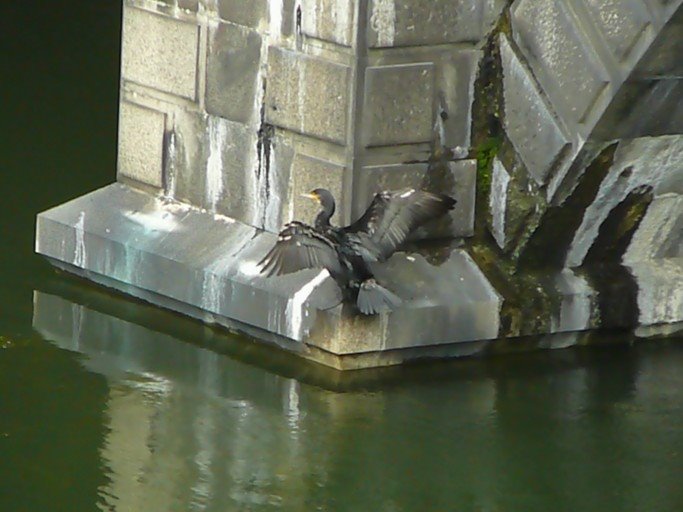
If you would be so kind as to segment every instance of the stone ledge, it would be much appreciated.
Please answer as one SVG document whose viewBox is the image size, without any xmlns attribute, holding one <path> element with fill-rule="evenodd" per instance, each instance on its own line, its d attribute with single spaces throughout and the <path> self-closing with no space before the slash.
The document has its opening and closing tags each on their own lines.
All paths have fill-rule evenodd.
<svg viewBox="0 0 683 512">
<path fill-rule="evenodd" d="M 500 298 L 465 252 L 456 248 L 435 264 L 418 254 L 399 253 L 376 271 L 380 280 L 388 283 L 404 300 L 404 307 L 398 312 L 371 318 L 359 318 L 338 304 L 340 292 L 327 274 L 313 270 L 275 278 L 265 278 L 258 273 L 255 264 L 275 242 L 275 236 L 225 217 L 215 215 L 138 191 L 119 184 L 114 184 L 38 215 L 36 250 L 68 271 L 159 305 L 232 328 L 238 323 L 251 328 L 251 334 L 259 338 L 275 338 L 286 341 L 288 351 L 298 343 L 338 355 L 370 352 L 493 338 L 497 336 Z"/>
<path fill-rule="evenodd" d="M 457 243 L 397 254 L 375 269 L 378 280 L 386 284 L 405 301 L 398 311 L 373 317 L 361 317 L 339 303 L 339 290 L 326 273 L 313 270 L 275 278 L 263 278 L 256 269 L 256 263 L 274 243 L 275 235 L 235 221 L 118 184 L 113 184 L 38 215 L 36 251 L 64 270 L 162 307 L 247 334 L 303 357 L 339 369 L 354 369 L 399 364 L 412 359 L 455 357 L 487 352 L 489 342 L 501 336 L 501 298 L 471 258 Z M 637 281 L 637 303 L 641 316 L 627 325 L 600 323 L 599 327 L 629 327 L 683 322 L 683 300 L 680 284 L 683 280 L 683 257 L 629 263 L 630 272 Z M 553 294 L 561 305 L 547 332 L 534 331 L 527 334 L 571 333 L 598 327 L 591 322 L 597 296 L 589 282 L 566 271 L 543 273 L 538 279 L 553 278 Z M 511 339 L 496 342 L 499 351 L 514 350 L 518 342 Z M 578 340 L 579 336 L 570 335 L 566 340 Z"/>
</svg>

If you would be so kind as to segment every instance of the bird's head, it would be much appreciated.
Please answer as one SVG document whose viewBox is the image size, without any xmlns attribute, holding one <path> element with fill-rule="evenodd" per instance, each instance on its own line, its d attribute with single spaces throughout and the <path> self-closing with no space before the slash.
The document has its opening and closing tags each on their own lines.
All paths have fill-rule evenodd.
<svg viewBox="0 0 683 512">
<path fill-rule="evenodd" d="M 329 221 L 335 211 L 335 202 L 333 196 L 328 190 L 321 188 L 317 188 L 307 194 L 302 194 L 302 196 L 316 201 L 320 205 L 321 210 L 316 219 L 316 226 L 325 226 L 329 225 Z"/>
<path fill-rule="evenodd" d="M 301 196 L 311 199 L 315 201 L 322 206 L 334 204 L 334 199 L 332 195 L 328 190 L 321 188 L 317 188 Z"/>
</svg>

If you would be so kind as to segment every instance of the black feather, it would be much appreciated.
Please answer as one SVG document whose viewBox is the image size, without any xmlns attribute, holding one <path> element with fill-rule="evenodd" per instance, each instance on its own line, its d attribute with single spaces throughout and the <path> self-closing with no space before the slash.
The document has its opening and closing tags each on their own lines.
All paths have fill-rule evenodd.
<svg viewBox="0 0 683 512">
<path fill-rule="evenodd" d="M 400 298 L 374 281 L 369 264 L 388 259 L 406 239 L 411 232 L 428 221 L 440 217 L 455 206 L 456 201 L 449 196 L 412 189 L 377 193 L 362 217 L 349 226 L 342 228 L 332 226 L 329 221 L 335 210 L 335 204 L 332 195 L 324 189 L 316 189 L 310 194 L 319 200 L 322 210 L 316 218 L 314 227 L 295 221 L 288 224 L 280 233 L 276 243 L 258 264 L 266 276 L 287 274 L 310 268 L 326 268 L 348 297 L 356 301 L 360 311 L 366 314 L 374 314 L 385 309 L 394 309 L 401 303 Z"/>
</svg>

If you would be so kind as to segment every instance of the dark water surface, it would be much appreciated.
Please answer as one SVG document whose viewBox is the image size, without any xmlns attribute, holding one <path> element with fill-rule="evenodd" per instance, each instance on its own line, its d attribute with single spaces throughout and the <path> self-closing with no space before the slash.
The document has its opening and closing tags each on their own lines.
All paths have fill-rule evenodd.
<svg viewBox="0 0 683 512">
<path fill-rule="evenodd" d="M 512 511 L 683 511 L 683 340 L 513 356 L 485 361 L 466 361 L 358 374 L 346 379 L 237 338 L 227 338 L 197 323 L 115 296 L 60 275 L 31 253 L 35 213 L 112 181 L 114 173 L 118 72 L 119 6 L 116 2 L 59 1 L 7 8 L 0 17 L 2 49 L 0 160 L 2 206 L 0 266 L 0 511 L 187 511 L 191 510 Z"/>
</svg>

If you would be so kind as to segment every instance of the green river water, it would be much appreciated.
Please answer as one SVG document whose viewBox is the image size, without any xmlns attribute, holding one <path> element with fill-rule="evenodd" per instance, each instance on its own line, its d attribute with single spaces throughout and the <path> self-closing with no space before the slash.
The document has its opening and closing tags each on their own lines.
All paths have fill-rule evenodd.
<svg viewBox="0 0 683 512">
<path fill-rule="evenodd" d="M 236 337 L 230 338 L 183 318 L 110 294 L 57 273 L 32 252 L 35 213 L 113 181 L 115 165 L 120 2 L 61 1 L 6 6 L 0 20 L 2 51 L 0 167 L 2 207 L 0 266 L 0 511 L 232 511 L 236 510 L 335 511 L 683 511 L 683 339 L 423 365 L 342 377 Z"/>
</svg>

